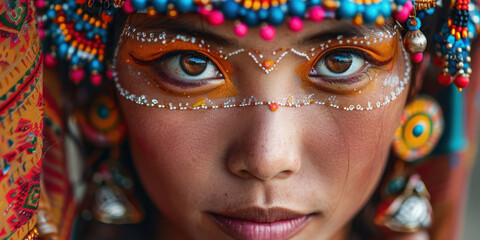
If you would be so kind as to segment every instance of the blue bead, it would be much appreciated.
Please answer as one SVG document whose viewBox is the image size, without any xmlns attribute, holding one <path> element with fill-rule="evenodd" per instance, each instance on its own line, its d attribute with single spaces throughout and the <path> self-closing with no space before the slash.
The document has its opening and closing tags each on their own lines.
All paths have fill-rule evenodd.
<svg viewBox="0 0 480 240">
<path fill-rule="evenodd" d="M 71 61 L 71 65 L 75 66 L 79 64 L 80 60 L 78 56 L 79 55 L 74 54 L 72 57 L 70 63 Z"/>
<path fill-rule="evenodd" d="M 424 11 L 418 11 L 417 13 L 417 17 L 421 19 L 422 20 L 425 18 L 426 14 L 426 12 Z"/>
<path fill-rule="evenodd" d="M 109 109 L 104 105 L 103 104 L 99 106 L 98 105 L 97 112 L 98 116 L 103 119 L 109 118 L 108 117 L 110 113 Z"/>
<path fill-rule="evenodd" d="M 420 124 L 416 125 L 413 129 L 412 134 L 416 137 L 417 137 L 421 136 L 424 130 L 424 126 Z"/>
<path fill-rule="evenodd" d="M 75 30 L 77 31 L 81 31 L 83 29 L 83 25 L 82 22 L 76 22 L 75 26 Z"/>
<path fill-rule="evenodd" d="M 425 12 L 426 14 L 431 15 L 435 12 L 435 8 L 428 8 L 430 9 L 426 9 Z"/>
<path fill-rule="evenodd" d="M 49 9 L 46 14 L 47 16 L 50 20 L 56 17 L 56 11 L 53 9 Z"/>
<path fill-rule="evenodd" d="M 181 13 L 184 13 L 189 12 L 193 9 L 194 5 L 194 4 L 193 0 L 177 0 L 175 4 L 176 9 Z"/>
<path fill-rule="evenodd" d="M 248 12 L 247 9 L 242 6 L 241 6 L 238 12 L 239 15 L 243 17 L 244 17 L 246 16 Z"/>
<path fill-rule="evenodd" d="M 407 27 L 409 31 L 415 31 L 419 30 L 421 26 L 421 22 L 419 18 L 415 17 L 414 19 L 413 17 L 413 20 L 407 20 Z M 417 24 L 415 26 L 411 25 L 411 23 L 412 21 L 416 21 Z"/>
<path fill-rule="evenodd" d="M 371 4 L 367 5 L 364 13 L 363 14 L 363 19 L 365 23 L 369 24 L 374 23 L 376 19 L 379 15 L 379 9 L 377 4 Z"/>
<path fill-rule="evenodd" d="M 456 41 L 453 46 L 453 48 L 455 51 L 459 48 L 464 49 L 465 45 L 464 45 L 463 41 L 459 40 L 460 41 Z"/>
<path fill-rule="evenodd" d="M 95 71 L 93 70 L 97 71 L 101 71 L 102 67 L 102 66 L 99 60 L 95 59 L 93 59 L 92 61 L 91 59 L 90 66 L 90 70 Z"/>
<path fill-rule="evenodd" d="M 259 24 L 258 17 L 255 11 L 251 10 L 247 10 L 247 12 L 245 16 L 244 21 L 247 26 L 257 26 Z"/>
<path fill-rule="evenodd" d="M 288 6 L 288 10 L 291 15 L 293 16 L 304 17 L 306 9 L 306 4 L 304 1 L 300 0 L 292 0 L 287 2 Z"/>
<path fill-rule="evenodd" d="M 362 4 L 357 4 L 357 14 L 363 14 L 365 11 L 366 5 Z"/>
<path fill-rule="evenodd" d="M 262 8 L 257 11 L 257 12 L 259 19 L 264 21 L 265 20 L 268 18 L 268 11 L 269 10 L 265 9 Z"/>
<path fill-rule="evenodd" d="M 347 19 L 351 19 L 356 15 L 357 11 L 357 4 L 348 0 L 342 0 L 341 2 L 340 0 L 340 5 L 336 12 L 336 16 L 337 14 L 340 18 Z"/>
<path fill-rule="evenodd" d="M 93 39 L 95 35 L 95 32 L 93 31 L 90 31 L 86 32 L 86 38 L 91 39 Z"/>
<path fill-rule="evenodd" d="M 68 45 L 66 43 L 62 43 L 58 48 L 57 50 L 57 54 L 60 59 L 65 59 L 65 58 L 67 54 L 68 49 Z"/>
<path fill-rule="evenodd" d="M 147 5 L 147 0 L 131 0 L 131 3 L 134 8 L 138 11 L 141 11 L 146 9 Z"/>
<path fill-rule="evenodd" d="M 89 23 L 88 22 L 84 22 L 84 28 L 86 31 L 90 31 L 91 30 L 93 26 Z"/>
<path fill-rule="evenodd" d="M 323 0 L 311 0 L 309 1 L 308 2 L 308 6 L 311 7 L 313 6 L 317 6 L 321 5 L 322 1 Z"/>
<path fill-rule="evenodd" d="M 239 5 L 236 1 L 230 0 L 231 1 L 226 1 L 222 6 L 222 12 L 225 18 L 228 19 L 232 20 L 237 18 L 240 6 Z"/>
<path fill-rule="evenodd" d="M 449 35 L 446 40 L 448 42 L 446 43 L 451 43 L 452 45 L 455 41 L 455 37 L 453 35 Z"/>
<path fill-rule="evenodd" d="M 383 1 L 379 3 L 380 14 L 386 19 L 391 17 L 392 10 L 391 7 L 391 2 L 389 1 Z"/>
<path fill-rule="evenodd" d="M 278 7 L 270 7 L 269 10 L 268 15 L 268 19 L 269 23 L 275 26 L 281 25 L 283 22 L 285 18 L 285 15 L 282 10 Z"/>
<path fill-rule="evenodd" d="M 168 0 L 152 0 L 152 5 L 156 11 L 161 13 L 165 13 L 167 9 Z"/>
<path fill-rule="evenodd" d="M 394 2 L 398 5 L 402 6 L 406 4 L 407 0 L 395 0 Z"/>
</svg>

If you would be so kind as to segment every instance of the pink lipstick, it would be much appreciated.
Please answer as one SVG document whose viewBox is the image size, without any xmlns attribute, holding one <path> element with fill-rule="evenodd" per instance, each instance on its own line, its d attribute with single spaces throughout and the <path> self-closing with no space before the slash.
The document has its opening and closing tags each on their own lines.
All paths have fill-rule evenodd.
<svg viewBox="0 0 480 240">
<path fill-rule="evenodd" d="M 247 208 L 225 213 L 216 214 L 216 213 L 211 214 L 212 217 L 217 224 L 228 234 L 236 239 L 249 240 L 282 240 L 290 238 L 301 230 L 308 222 L 311 218 L 311 215 L 297 213 L 288 209 L 278 208 L 265 209 L 259 208 Z"/>
</svg>

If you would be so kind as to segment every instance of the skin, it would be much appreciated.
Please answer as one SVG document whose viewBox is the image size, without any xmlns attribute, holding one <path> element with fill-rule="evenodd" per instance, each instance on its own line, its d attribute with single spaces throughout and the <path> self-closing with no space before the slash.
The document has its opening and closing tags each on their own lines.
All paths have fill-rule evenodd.
<svg viewBox="0 0 480 240">
<path fill-rule="evenodd" d="M 293 239 L 348 239 L 349 223 L 368 200 L 376 188 L 386 165 L 391 142 L 405 104 L 407 93 L 406 89 L 396 100 L 379 109 L 368 111 L 345 111 L 317 105 L 298 108 L 281 108 L 274 112 L 263 106 L 212 110 L 178 111 L 140 106 L 119 96 L 119 102 L 127 123 L 131 148 L 135 166 L 144 187 L 161 214 L 159 227 L 163 237 L 170 239 L 231 239 L 208 216 L 209 212 L 220 213 L 250 207 L 270 208 L 282 207 L 306 214 L 314 214 L 309 222 Z M 239 88 L 269 98 L 288 96 L 289 86 L 298 79 L 289 63 L 296 64 L 287 58 L 277 70 L 267 75 L 250 61 L 236 61 L 234 65 L 236 78 L 244 80 Z M 277 46 L 288 47 L 295 41 L 313 33 L 336 27 L 335 22 L 316 24 L 305 22 L 305 30 L 298 34 L 293 34 L 284 26 L 277 29 L 277 39 L 267 44 L 258 36 L 255 28 L 245 37 L 240 39 L 233 36 L 231 22 L 215 28 L 201 23 L 197 19 L 187 18 L 196 28 L 213 31 L 223 37 L 236 40 L 239 46 L 258 49 L 263 52 L 272 52 Z M 117 56 L 120 83 L 142 81 L 140 77 L 132 80 L 129 76 L 131 70 L 123 67 L 125 56 Z M 400 57 L 393 60 L 393 75 L 403 76 L 405 59 Z M 147 16 L 135 16 L 129 20 L 140 26 Z M 382 70 L 378 76 L 384 76 L 386 70 Z"/>
</svg>

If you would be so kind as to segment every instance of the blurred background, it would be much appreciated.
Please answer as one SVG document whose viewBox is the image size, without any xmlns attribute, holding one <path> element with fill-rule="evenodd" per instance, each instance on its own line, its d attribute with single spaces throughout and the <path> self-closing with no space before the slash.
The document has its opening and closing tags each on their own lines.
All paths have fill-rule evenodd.
<svg viewBox="0 0 480 240">
<path fill-rule="evenodd" d="M 480 140 L 477 149 L 477 159 L 471 177 L 468 193 L 468 200 L 465 214 L 463 236 L 463 240 L 480 240 L 480 153 Z"/>
</svg>

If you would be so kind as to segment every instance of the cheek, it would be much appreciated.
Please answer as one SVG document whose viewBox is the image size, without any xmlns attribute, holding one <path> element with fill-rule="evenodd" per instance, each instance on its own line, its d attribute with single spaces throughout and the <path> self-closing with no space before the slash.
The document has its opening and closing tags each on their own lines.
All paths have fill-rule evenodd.
<svg viewBox="0 0 480 240">
<path fill-rule="evenodd" d="M 226 148 L 225 138 L 230 134 L 231 127 L 225 127 L 225 131 L 212 130 L 213 126 L 222 126 L 224 117 L 207 117 L 202 114 L 214 115 L 215 111 L 175 111 L 152 109 L 143 107 L 121 100 L 122 108 L 128 125 L 129 139 L 135 166 L 143 185 L 153 202 L 168 219 L 174 221 L 177 226 L 187 219 L 192 222 L 197 222 L 196 210 L 201 209 L 206 201 L 214 195 L 220 194 L 216 185 L 222 182 L 224 166 L 215 161 L 221 158 L 222 150 Z"/>
</svg>

